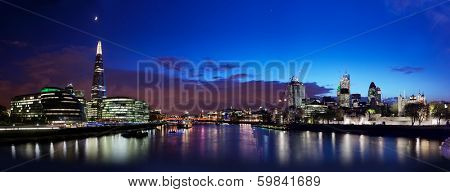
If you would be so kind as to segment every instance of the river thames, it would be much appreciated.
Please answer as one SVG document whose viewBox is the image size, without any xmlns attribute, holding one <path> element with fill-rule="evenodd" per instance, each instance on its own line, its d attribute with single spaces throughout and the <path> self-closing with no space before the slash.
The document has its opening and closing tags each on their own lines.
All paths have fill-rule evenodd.
<svg viewBox="0 0 450 192">
<path fill-rule="evenodd" d="M 445 171 L 450 170 L 450 161 L 447 156 L 442 153 L 440 146 L 442 141 L 417 138 L 383 137 L 376 137 L 361 135 L 313 132 L 287 131 L 272 130 L 259 128 L 248 125 L 194 125 L 193 129 L 183 130 L 177 130 L 161 129 L 151 130 L 148 137 L 139 139 L 135 138 L 124 138 L 119 134 L 83 139 L 52 142 L 27 143 L 11 145 L 0 145 L 0 169 L 6 171 Z"/>
</svg>

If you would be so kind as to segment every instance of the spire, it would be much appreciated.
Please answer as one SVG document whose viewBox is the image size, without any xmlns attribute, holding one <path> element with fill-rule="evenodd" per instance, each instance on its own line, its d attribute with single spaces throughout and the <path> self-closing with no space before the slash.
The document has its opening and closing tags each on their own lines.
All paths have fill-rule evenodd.
<svg viewBox="0 0 450 192">
<path fill-rule="evenodd" d="M 97 50 L 97 55 L 102 55 L 102 52 L 101 41 L 98 41 Z"/>
</svg>

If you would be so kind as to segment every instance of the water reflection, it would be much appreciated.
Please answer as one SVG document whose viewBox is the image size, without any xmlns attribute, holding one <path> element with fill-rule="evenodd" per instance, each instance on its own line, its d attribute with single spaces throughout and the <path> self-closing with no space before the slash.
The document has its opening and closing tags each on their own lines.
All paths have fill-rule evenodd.
<svg viewBox="0 0 450 192">
<path fill-rule="evenodd" d="M 14 145 L 15 144 L 11 145 L 11 153 L 12 159 L 16 159 L 16 150 Z"/>
<path fill-rule="evenodd" d="M 376 137 L 361 135 L 313 132 L 289 132 L 255 128 L 250 125 L 196 125 L 193 129 L 183 130 L 167 127 L 149 131 L 149 136 L 141 139 L 120 137 L 120 134 L 84 139 L 45 143 L 27 143 L 0 147 L 0 153 L 5 154 L 9 152 L 11 159 L 37 159 L 68 162 L 78 165 L 82 162 L 94 165 L 98 164 L 105 165 L 113 164 L 125 166 L 138 163 L 150 165 L 154 162 L 163 162 L 169 166 L 173 164 L 185 166 L 194 165 L 206 166 L 213 163 L 215 168 L 220 167 L 225 171 L 236 166 L 267 166 L 277 168 L 291 168 L 313 166 L 329 166 L 336 168 L 355 170 L 385 163 L 392 167 L 417 166 L 417 162 L 411 159 L 418 158 L 423 161 L 428 161 L 438 164 L 448 165 L 448 161 L 441 156 L 440 141 L 423 139 Z"/>
</svg>

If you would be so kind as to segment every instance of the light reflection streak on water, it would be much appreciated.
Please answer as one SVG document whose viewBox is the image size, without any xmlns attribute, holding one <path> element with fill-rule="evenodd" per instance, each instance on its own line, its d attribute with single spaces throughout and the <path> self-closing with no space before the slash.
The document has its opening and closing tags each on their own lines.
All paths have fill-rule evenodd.
<svg viewBox="0 0 450 192">
<path fill-rule="evenodd" d="M 35 145 L 35 158 L 39 160 L 40 158 L 40 150 L 39 145 L 37 142 Z"/>
<path fill-rule="evenodd" d="M 25 143 L 25 154 L 26 158 L 30 159 L 34 158 L 33 147 L 31 143 L 27 143 L 26 145 Z"/>
<path fill-rule="evenodd" d="M 410 144 L 408 140 L 404 138 L 397 138 L 396 141 L 396 151 L 398 151 L 397 154 L 397 159 L 402 162 L 406 160 L 406 156 L 409 156 Z M 403 152 L 403 153 L 401 152 L 402 150 Z"/>
<path fill-rule="evenodd" d="M 218 153 L 218 146 L 220 141 L 224 141 L 219 137 L 218 133 L 220 129 L 221 130 L 223 129 L 221 128 L 217 129 L 211 130 L 210 131 L 204 130 L 208 133 L 204 143 L 206 144 L 206 150 L 204 154 L 207 158 L 209 155 L 211 159 L 217 159 L 219 158 Z M 186 153 L 185 154 L 184 152 L 183 157 L 186 157 Z"/>
<path fill-rule="evenodd" d="M 342 143 L 340 151 L 341 155 L 341 161 L 344 163 L 342 164 L 350 165 L 353 159 L 353 152 L 352 141 L 350 135 L 348 133 L 344 135 L 343 139 L 343 143 Z"/>
<path fill-rule="evenodd" d="M 333 131 L 332 134 L 331 143 L 332 147 L 332 151 L 333 157 L 336 153 L 335 149 L 336 145 L 335 147 L 336 144 L 336 141 L 335 134 Z"/>
<path fill-rule="evenodd" d="M 16 159 L 16 151 L 15 146 L 13 143 L 11 146 L 11 151 L 12 159 Z"/>
<path fill-rule="evenodd" d="M 75 157 L 78 157 L 79 155 L 79 144 L 77 139 L 75 142 Z"/>
<path fill-rule="evenodd" d="M 249 124 L 240 124 L 239 127 L 239 144 L 237 147 L 239 151 L 240 156 L 248 161 L 256 161 L 257 157 L 257 152 L 256 145 L 257 145 L 252 126 Z M 221 142 L 221 146 L 226 146 L 226 144 Z M 226 135 L 224 134 L 222 133 L 222 135 Z M 223 138 L 222 141 L 224 140 Z"/>
<path fill-rule="evenodd" d="M 360 135 L 359 138 L 359 145 L 360 155 L 361 161 L 365 162 L 363 161 L 365 161 L 366 145 L 366 139 L 364 135 Z"/>
<path fill-rule="evenodd" d="M 278 133 L 278 137 L 277 142 L 278 140 L 277 148 L 279 164 L 282 165 L 287 165 L 289 162 L 290 148 L 289 143 L 289 139 L 287 136 L 286 130 Z"/>
<path fill-rule="evenodd" d="M 416 138 L 416 142 L 415 140 L 416 143 L 415 148 L 416 156 L 417 158 L 421 158 L 420 149 L 420 138 Z"/>
<path fill-rule="evenodd" d="M 318 137 L 318 147 L 319 147 L 317 159 L 315 160 L 319 160 L 318 161 L 323 159 L 323 133 L 321 132 L 319 132 Z"/>
<path fill-rule="evenodd" d="M 378 153 L 378 159 L 381 161 L 385 160 L 384 159 L 384 152 L 385 148 L 384 143 L 384 138 L 382 137 L 378 137 L 378 147 L 377 145 Z"/>
<path fill-rule="evenodd" d="M 430 146 L 429 145 L 429 141 L 425 139 L 422 139 L 421 142 L 420 147 L 421 147 L 420 151 L 422 159 L 423 158 L 428 158 L 430 150 L 429 151 Z"/>
<path fill-rule="evenodd" d="M 63 156 L 65 160 L 67 157 L 67 145 L 65 140 L 63 143 Z"/>
<path fill-rule="evenodd" d="M 50 144 L 49 155 L 51 160 L 55 159 L 54 158 L 54 146 L 52 141 Z"/>
<path fill-rule="evenodd" d="M 188 129 L 181 129 L 183 130 L 178 130 L 180 131 L 182 135 L 181 136 L 181 141 L 182 145 L 181 152 L 183 157 L 185 157 L 189 151 L 190 144 L 189 139 L 190 131 L 192 130 Z"/>
<path fill-rule="evenodd" d="M 88 162 L 94 162 L 98 160 L 98 139 L 96 138 L 88 138 L 84 141 L 86 142 L 85 147 L 85 155 Z"/>
</svg>

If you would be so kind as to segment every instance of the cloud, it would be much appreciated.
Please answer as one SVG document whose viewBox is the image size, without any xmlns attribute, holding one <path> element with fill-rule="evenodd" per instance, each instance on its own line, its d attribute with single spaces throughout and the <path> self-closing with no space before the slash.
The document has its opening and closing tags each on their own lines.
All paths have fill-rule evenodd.
<svg viewBox="0 0 450 192">
<path fill-rule="evenodd" d="M 1 43 L 12 47 L 19 48 L 24 48 L 29 46 L 28 43 L 22 41 L 14 40 L 0 40 Z"/>
<path fill-rule="evenodd" d="M 395 72 L 398 72 L 406 74 L 410 74 L 422 72 L 425 69 L 421 67 L 413 67 L 409 66 L 405 66 L 403 67 L 392 67 L 391 70 Z"/>
<path fill-rule="evenodd" d="M 224 63 L 220 63 L 218 69 L 222 71 L 225 71 L 234 69 L 239 67 L 239 64 L 238 63 L 230 62 L 222 62 Z"/>
<path fill-rule="evenodd" d="M 250 77 L 251 77 L 253 76 L 245 73 L 240 73 L 238 74 L 230 75 L 228 78 L 228 80 L 238 80 Z"/>
<path fill-rule="evenodd" d="M 304 83 L 306 91 L 308 97 L 317 97 L 326 94 L 330 93 L 335 89 L 329 88 L 328 88 L 325 86 L 321 86 L 316 83 L 318 82 L 313 82 L 309 83 Z"/>
<path fill-rule="evenodd" d="M 53 51 L 39 54 L 30 57 L 18 62 L 12 63 L 13 66 L 5 65 L 5 66 L 17 68 L 14 75 L 18 78 L 3 79 L 0 83 L 0 93 L 1 91 L 0 103 L 4 105 L 8 105 L 10 100 L 13 96 L 38 92 L 41 87 L 48 86 L 54 86 L 63 87 L 68 83 L 72 83 L 76 86 L 85 90 L 90 87 L 90 83 L 94 60 L 94 56 L 90 55 L 96 50 L 90 48 L 80 47 L 68 47 L 57 51 Z"/>
</svg>

